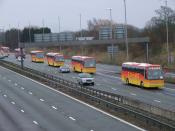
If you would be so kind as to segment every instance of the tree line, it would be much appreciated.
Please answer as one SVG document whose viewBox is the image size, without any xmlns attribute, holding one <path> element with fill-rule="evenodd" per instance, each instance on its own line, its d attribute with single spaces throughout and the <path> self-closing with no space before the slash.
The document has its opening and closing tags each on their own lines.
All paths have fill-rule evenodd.
<svg viewBox="0 0 175 131">
<path fill-rule="evenodd" d="M 170 43 L 174 43 L 174 44 L 170 44 L 170 48 L 174 46 L 175 45 L 175 10 L 171 9 L 170 7 L 162 6 L 161 5 L 160 9 L 155 10 L 156 16 L 152 17 L 146 24 L 146 26 L 142 29 L 140 29 L 132 25 L 127 25 L 128 33 L 128 37 L 142 37 L 147 36 L 150 38 L 152 49 L 158 49 L 163 46 L 166 42 L 167 38 L 166 37 L 167 32 L 166 31 L 166 20 L 168 24 L 169 42 Z M 22 30 L 21 30 L 14 28 L 6 31 L 5 34 L 6 45 L 10 47 L 11 48 L 16 48 L 18 45 L 18 41 L 23 42 L 34 42 L 34 34 L 44 33 L 51 33 L 51 29 L 48 27 L 44 28 L 32 27 L 26 27 Z M 75 36 L 80 36 L 81 33 L 83 33 L 83 36 L 90 36 L 96 38 L 94 39 L 98 39 L 99 35 L 99 30 L 101 26 L 109 26 L 112 24 L 113 28 L 114 27 L 118 24 L 122 25 L 122 23 L 111 22 L 111 21 L 103 19 L 97 19 L 93 18 L 95 19 L 90 20 L 87 22 L 88 28 L 81 31 L 79 31 L 75 32 Z"/>
<path fill-rule="evenodd" d="M 12 29 L 6 31 L 5 34 L 5 42 L 6 46 L 7 46 L 13 49 L 18 47 L 18 42 L 34 42 L 34 34 L 40 34 L 44 32 L 45 33 L 51 33 L 51 29 L 47 27 L 42 28 L 34 27 L 26 27 L 22 30 L 20 30 L 16 28 L 12 28 Z"/>
</svg>

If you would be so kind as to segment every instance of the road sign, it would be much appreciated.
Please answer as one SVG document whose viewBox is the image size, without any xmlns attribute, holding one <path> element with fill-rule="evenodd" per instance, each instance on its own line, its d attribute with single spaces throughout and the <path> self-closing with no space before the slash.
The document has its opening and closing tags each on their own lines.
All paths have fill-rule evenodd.
<svg viewBox="0 0 175 131">
<path fill-rule="evenodd" d="M 113 55 L 111 54 L 116 54 L 118 51 L 118 46 L 108 46 L 107 49 L 108 54 Z"/>
<path fill-rule="evenodd" d="M 125 35 L 124 25 L 123 27 L 123 25 L 119 25 L 115 27 L 114 34 L 115 39 L 123 39 Z"/>
<path fill-rule="evenodd" d="M 102 40 L 107 40 L 112 39 L 112 31 L 111 27 L 101 27 L 99 31 L 99 39 Z"/>
</svg>

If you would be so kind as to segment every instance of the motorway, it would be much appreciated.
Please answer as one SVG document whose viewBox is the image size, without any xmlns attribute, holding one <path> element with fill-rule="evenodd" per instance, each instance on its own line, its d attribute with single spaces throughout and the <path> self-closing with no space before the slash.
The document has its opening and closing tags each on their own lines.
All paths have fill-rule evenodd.
<svg viewBox="0 0 175 131">
<path fill-rule="evenodd" d="M 129 86 L 122 83 L 120 78 L 118 74 L 116 73 L 120 71 L 120 70 L 117 66 L 113 66 L 100 64 L 97 64 L 97 73 L 94 75 L 95 79 L 95 84 L 94 88 L 114 93 L 144 102 L 166 109 L 175 111 L 175 85 L 171 84 L 165 84 L 165 88 L 161 90 L 159 89 L 152 89 L 150 90 L 146 89 L 142 89 L 138 87 L 133 86 Z M 76 78 L 78 74 L 73 72 L 66 74 L 59 73 L 57 68 L 49 66 L 45 63 L 32 63 L 28 54 L 26 60 L 25 58 L 24 65 L 27 67 L 43 72 L 57 76 L 62 77 L 65 79 L 77 82 Z M 10 56 L 10 57 L 5 60 L 19 64 L 21 63 L 15 59 L 13 55 Z"/>
<path fill-rule="evenodd" d="M 60 92 L 54 90 L 37 82 L 30 79 L 8 70 L 0 66 L 0 127 L 0 131 L 117 131 L 131 131 L 144 130 L 117 118 L 112 116 L 108 114 L 92 107 L 86 104 L 68 96 Z"/>
</svg>

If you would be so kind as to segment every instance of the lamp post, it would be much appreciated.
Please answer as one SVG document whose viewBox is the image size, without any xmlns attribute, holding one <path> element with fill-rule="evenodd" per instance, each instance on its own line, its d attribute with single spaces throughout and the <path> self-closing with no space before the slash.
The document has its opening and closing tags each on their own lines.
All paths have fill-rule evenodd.
<svg viewBox="0 0 175 131">
<path fill-rule="evenodd" d="M 127 25 L 127 15 L 126 4 L 126 0 L 124 0 L 124 4 L 125 16 L 125 38 L 126 52 L 126 56 L 127 62 L 129 60 L 128 47 L 128 38 Z"/>
<path fill-rule="evenodd" d="M 44 25 L 45 27 L 44 18 L 42 21 L 43 28 L 42 33 L 42 41 L 44 41 Z"/>
<path fill-rule="evenodd" d="M 24 61 L 23 48 L 24 48 L 21 42 L 20 41 L 20 34 L 19 21 L 18 24 L 18 46 L 20 49 L 20 57 L 21 61 L 20 59 L 21 63 L 21 69 L 25 68 L 24 67 Z"/>
<path fill-rule="evenodd" d="M 166 12 L 165 16 L 166 22 L 166 35 L 167 47 L 168 59 L 167 57 L 168 61 L 168 64 L 170 64 L 170 57 L 169 44 L 169 34 L 168 21 L 168 15 L 166 10 L 165 14 Z M 168 2 L 169 1 L 165 0 L 165 5 L 167 9 L 167 7 Z"/>
<path fill-rule="evenodd" d="M 109 10 L 110 15 L 109 13 L 110 16 L 110 26 L 111 28 L 110 37 L 111 41 L 113 38 L 113 34 L 112 36 L 113 32 L 112 21 L 112 8 L 108 8 L 107 10 Z M 112 52 L 111 56 L 111 60 L 112 60 L 114 56 L 114 53 L 113 50 L 114 52 L 113 48 L 114 46 L 112 42 L 111 44 Z"/>
<path fill-rule="evenodd" d="M 82 16 L 80 12 L 80 33 L 81 39 L 83 37 L 82 28 Z M 84 55 L 83 48 L 83 43 L 81 43 L 81 51 L 82 57 Z"/>
<path fill-rule="evenodd" d="M 29 21 L 29 43 L 31 43 L 31 26 Z"/>
<path fill-rule="evenodd" d="M 61 28 L 60 23 L 60 17 L 58 15 L 58 22 L 59 26 L 58 24 L 59 28 L 58 40 L 59 46 L 59 51 L 61 54 L 61 41 L 59 44 L 59 36 Z"/>
</svg>

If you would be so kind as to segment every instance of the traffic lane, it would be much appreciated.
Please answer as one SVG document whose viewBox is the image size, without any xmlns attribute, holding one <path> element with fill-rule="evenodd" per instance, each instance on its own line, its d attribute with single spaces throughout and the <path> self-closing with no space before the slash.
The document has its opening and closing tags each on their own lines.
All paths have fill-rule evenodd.
<svg viewBox="0 0 175 131">
<path fill-rule="evenodd" d="M 95 84 L 94 88 L 110 92 L 125 96 L 133 98 L 147 103 L 157 105 L 163 107 L 170 108 L 174 110 L 174 103 L 175 91 L 173 90 L 167 90 L 166 88 L 163 90 L 155 90 L 157 91 L 149 90 L 149 91 L 144 89 L 136 88 L 132 86 L 129 86 L 129 88 L 123 88 L 123 85 L 121 81 L 120 77 L 112 76 L 113 75 L 108 75 L 97 72 L 95 76 Z M 43 64 L 37 63 L 33 63 L 29 62 L 29 59 L 26 62 L 28 61 L 28 63 L 25 65 L 28 66 L 37 70 L 39 70 L 43 72 L 55 75 L 63 78 L 69 80 L 76 82 L 77 73 L 61 74 L 57 72 L 58 68 L 51 67 L 46 64 L 42 63 Z M 116 92 L 116 89 L 120 89 L 118 90 Z M 168 104 L 168 106 L 164 106 L 167 104 Z M 163 96 L 161 95 L 162 93 L 163 95 Z M 142 94 L 141 96 L 139 95 Z M 167 99 L 164 99 L 165 98 Z"/>
<path fill-rule="evenodd" d="M 25 65 L 29 67 L 29 68 L 33 68 L 37 70 L 43 70 L 41 71 L 47 73 L 49 72 L 51 74 L 55 74 L 55 75 L 63 78 L 68 80 L 72 80 L 72 81 L 76 82 L 76 79 L 74 79 L 78 76 L 77 75 L 76 73 L 72 73 L 66 74 L 58 73 L 58 68 L 50 67 L 46 64 L 31 63 L 29 59 L 26 59 L 27 64 Z M 102 83 L 105 82 L 110 84 L 113 83 L 115 84 L 113 86 L 115 87 L 116 85 L 116 84 L 120 86 L 121 85 L 121 81 L 120 77 L 111 75 L 110 76 L 108 75 L 97 72 L 97 74 L 101 75 L 102 76 L 103 76 L 102 80 L 103 82 L 101 83 L 104 84 L 106 83 Z M 173 90 L 168 90 L 169 88 L 168 89 L 167 87 L 167 92 L 165 92 L 166 96 L 168 94 L 172 96 L 175 96 L 172 94 L 174 94 Z M 119 79 L 115 81 L 118 81 L 116 82 L 111 82 L 109 83 L 108 81 L 111 81 L 111 79 Z M 95 84 L 98 85 L 102 85 L 99 83 Z M 113 89 L 115 88 L 113 88 L 111 88 Z"/>
<path fill-rule="evenodd" d="M 83 131 L 88 131 L 88 129 L 86 129 L 80 125 L 77 124 L 65 115 L 59 112 L 59 110 L 55 110 L 56 107 L 49 105 L 47 105 L 34 97 L 32 91 L 28 92 L 25 92 L 16 87 L 19 85 L 17 83 L 13 83 L 13 79 L 12 81 L 11 79 L 12 83 L 6 83 L 8 82 L 4 80 L 1 82 L 3 85 L 3 89 L 2 89 L 6 94 L 6 98 L 11 98 L 15 104 L 13 105 L 19 105 L 16 107 L 20 106 L 22 110 L 21 111 L 23 115 L 24 113 L 30 118 L 32 118 L 34 124 L 38 125 L 40 127 L 44 130 L 50 131 L 67 130 L 76 131 L 80 131 L 85 130 Z M 26 124 L 22 122 L 21 122 L 21 124 Z M 31 86 L 30 84 L 27 86 Z"/>
<path fill-rule="evenodd" d="M 3 131 L 25 131 L 23 130 L 32 131 L 43 131 L 39 126 L 35 125 L 32 121 L 33 120 L 29 118 L 22 112 L 20 111 L 23 109 L 18 108 L 14 105 L 13 105 L 9 99 L 7 94 L 1 90 L 4 88 L 4 84 L 1 83 L 3 83 L 1 79 L 0 81 L 0 117 L 0 130 Z"/>
<path fill-rule="evenodd" d="M 104 71 L 114 72 L 118 72 L 117 73 L 121 71 L 121 66 L 112 65 L 102 64 L 97 64 L 97 67 Z"/>
<path fill-rule="evenodd" d="M 17 96 L 21 96 L 19 98 L 23 98 L 25 100 L 26 104 L 22 102 L 20 102 L 20 105 L 24 105 L 23 106 L 27 112 L 30 112 L 31 108 L 36 105 L 40 105 L 39 103 L 43 103 L 43 104 L 48 106 L 52 110 L 57 111 L 59 114 L 64 116 L 78 125 L 78 127 L 84 128 L 80 130 L 99 130 L 104 131 L 108 130 L 112 131 L 113 129 L 122 130 L 137 130 L 136 128 L 132 127 L 121 122 L 117 120 L 103 114 L 99 112 L 72 100 L 62 95 L 47 88 L 37 84 L 37 83 L 29 81 L 29 80 L 19 76 L 19 80 L 15 80 L 18 78 L 15 74 L 16 77 L 13 76 L 13 73 L 9 73 L 12 74 L 5 79 L 10 79 L 12 84 L 16 87 L 15 88 L 9 89 L 8 95 L 9 93 L 11 97 L 10 90 L 20 90 L 18 91 L 22 93 L 17 93 Z M 38 102 L 34 105 L 27 100 L 25 99 L 28 99 L 23 97 L 27 95 L 28 96 L 32 96 L 32 100 L 34 104 L 35 103 L 35 99 L 40 102 L 38 103 Z M 38 120 L 38 113 L 36 118 L 38 123 L 40 124 L 43 118 L 42 118 Z M 44 106 L 40 106 L 38 107 L 42 109 L 42 113 L 45 108 Z M 32 110 L 31 114 L 36 114 L 37 112 Z M 19 99 L 18 99 L 15 99 L 15 101 L 23 101 Z M 108 122 L 109 124 L 107 125 L 104 124 Z M 33 94 L 29 94 L 29 89 L 31 93 Z M 19 88 L 21 87 L 25 88 L 23 89 Z M 25 85 L 21 85 L 24 84 L 25 82 Z M 17 97 L 13 96 L 14 97 L 16 98 Z M 29 86 L 24 86 L 27 85 Z M 48 114 L 47 117 L 48 119 Z"/>
<path fill-rule="evenodd" d="M 137 86 L 127 85 L 126 85 L 120 81 L 120 83 L 115 80 L 109 79 L 111 80 L 105 81 L 102 84 L 103 77 L 98 77 L 98 80 L 97 77 L 95 82 L 98 83 L 94 88 L 101 90 L 102 90 L 116 94 L 130 98 L 135 100 L 139 100 L 140 102 L 144 102 L 153 105 L 163 108 L 171 110 L 175 110 L 175 96 L 173 93 L 167 92 L 164 88 L 163 90 L 153 89 L 143 89 Z"/>
</svg>

